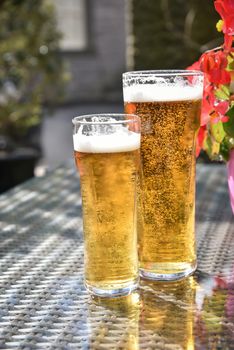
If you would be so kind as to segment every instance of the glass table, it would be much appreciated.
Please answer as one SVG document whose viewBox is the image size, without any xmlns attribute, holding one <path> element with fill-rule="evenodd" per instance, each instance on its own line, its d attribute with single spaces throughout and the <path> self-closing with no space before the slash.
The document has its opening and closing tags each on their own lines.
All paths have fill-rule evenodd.
<svg viewBox="0 0 234 350">
<path fill-rule="evenodd" d="M 102 299 L 89 296 L 83 286 L 83 252 L 81 206 L 78 177 L 72 163 L 59 168 L 40 179 L 34 179 L 8 192 L 0 197 L 0 342 L 0 349 L 52 349 L 56 350 L 91 349 L 160 349 L 172 350 L 187 349 L 234 349 L 234 218 L 229 205 L 225 167 L 220 165 L 198 165 L 197 170 L 197 212 L 196 225 L 198 260 L 198 269 L 195 275 L 182 281 L 166 283 L 141 281 L 139 290 L 126 297 L 111 299 Z"/>
</svg>

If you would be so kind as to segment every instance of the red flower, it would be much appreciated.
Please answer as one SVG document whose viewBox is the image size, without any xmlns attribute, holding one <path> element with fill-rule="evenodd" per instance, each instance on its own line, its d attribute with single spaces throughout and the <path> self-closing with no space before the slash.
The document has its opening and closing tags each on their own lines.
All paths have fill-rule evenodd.
<svg viewBox="0 0 234 350">
<path fill-rule="evenodd" d="M 227 116 L 223 116 L 222 118 L 221 116 L 221 121 L 224 122 L 228 122 L 229 121 L 229 117 Z"/>
<path fill-rule="evenodd" d="M 215 94 L 215 90 L 219 85 L 226 84 L 230 83 L 231 79 L 231 75 L 226 69 L 228 64 L 226 52 L 221 50 L 217 51 L 210 51 L 206 52 L 201 56 L 199 60 L 186 69 L 200 70 L 204 72 L 204 88 L 201 113 L 200 126 L 206 126 L 209 122 L 215 123 L 220 120 L 224 122 L 228 121 L 228 117 L 225 115 L 228 109 L 229 103 L 228 101 L 220 101 L 216 99 Z M 200 133 L 203 131 L 199 131 Z"/>
<path fill-rule="evenodd" d="M 214 104 L 214 108 L 217 113 L 223 116 L 225 115 L 229 108 L 229 102 L 227 101 L 218 101 L 220 102 L 215 102 Z"/>
<path fill-rule="evenodd" d="M 220 15 L 224 22 L 223 27 L 223 32 L 230 35 L 234 35 L 234 0 L 216 0 L 214 3 L 214 5 L 216 10 Z"/>
<path fill-rule="evenodd" d="M 199 61 L 194 62 L 191 66 L 190 66 L 185 69 L 189 70 L 196 70 L 200 71 L 201 69 Z"/>
<path fill-rule="evenodd" d="M 203 54 L 199 60 L 201 69 L 204 73 L 208 74 L 209 81 L 210 83 L 219 84 L 226 84 L 230 83 L 231 79 L 230 73 L 226 71 L 226 68 L 228 63 L 226 55 L 223 51 L 208 51 Z"/>
<path fill-rule="evenodd" d="M 202 106 L 201 113 L 200 126 L 204 126 L 209 122 L 210 118 L 210 114 L 214 109 L 214 103 L 215 99 L 214 94 L 214 88 L 213 84 L 211 84 L 209 80 L 209 76 L 207 73 L 209 70 L 208 65 L 209 67 L 209 55 L 208 58 L 205 63 L 206 63 L 207 67 L 202 66 L 203 61 L 201 59 L 192 65 L 187 68 L 189 70 L 197 70 L 205 72 L 204 77 L 204 86 L 203 93 Z M 213 61 L 211 61 L 211 66 L 214 66 Z M 201 57 L 206 57 L 204 53 Z"/>
<path fill-rule="evenodd" d="M 233 37 L 231 35 L 225 34 L 224 35 L 224 51 L 228 53 L 232 51 L 232 47 Z"/>
<path fill-rule="evenodd" d="M 196 157 L 198 157 L 203 146 L 203 143 L 207 133 L 206 128 L 205 126 L 201 126 L 198 132 L 196 143 Z"/>
<path fill-rule="evenodd" d="M 200 125 L 203 126 L 204 126 L 209 122 L 210 118 L 210 114 L 213 112 L 214 108 L 214 98 L 213 94 L 210 93 L 210 94 L 205 90 L 204 89 L 203 97 L 201 114 L 201 118 Z"/>
</svg>

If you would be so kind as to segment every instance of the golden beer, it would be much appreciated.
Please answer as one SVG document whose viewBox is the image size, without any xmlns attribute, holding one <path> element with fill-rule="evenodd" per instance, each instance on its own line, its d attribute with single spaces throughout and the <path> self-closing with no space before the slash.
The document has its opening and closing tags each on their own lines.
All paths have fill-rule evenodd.
<svg viewBox="0 0 234 350">
<path fill-rule="evenodd" d="M 128 143 L 128 136 L 120 135 L 123 138 L 117 142 L 115 148 L 115 139 L 109 138 L 107 143 L 104 136 L 100 136 L 100 140 L 93 139 L 95 144 L 98 140 L 97 149 L 90 152 L 85 152 L 85 149 L 75 150 L 75 162 L 80 174 L 81 191 L 83 210 L 83 217 L 85 260 L 85 276 L 87 288 L 97 294 L 99 290 L 111 294 L 113 290 L 117 293 L 130 285 L 135 286 L 138 280 L 138 268 L 137 245 L 136 222 L 136 179 L 139 162 L 139 151 L 140 141 L 139 134 L 131 133 L 137 136 L 131 135 L 136 142 Z M 126 137 L 126 144 L 119 147 L 119 142 L 123 142 Z"/>
<path fill-rule="evenodd" d="M 195 237 L 194 233 L 195 201 L 195 136 L 198 128 L 201 103 L 201 92 L 186 90 L 178 89 L 173 97 L 173 90 L 169 91 L 169 97 L 166 93 L 161 96 L 162 91 L 155 91 L 149 83 L 144 91 L 144 85 L 138 102 L 136 96 L 131 96 L 128 91 L 125 101 L 125 113 L 136 113 L 141 119 L 142 134 L 141 141 L 141 160 L 142 164 L 141 179 L 141 186 L 138 197 L 139 204 L 138 217 L 138 229 L 140 272 L 143 277 L 155 279 L 178 279 L 191 273 L 196 267 Z M 148 97 L 150 89 L 153 93 Z"/>
</svg>

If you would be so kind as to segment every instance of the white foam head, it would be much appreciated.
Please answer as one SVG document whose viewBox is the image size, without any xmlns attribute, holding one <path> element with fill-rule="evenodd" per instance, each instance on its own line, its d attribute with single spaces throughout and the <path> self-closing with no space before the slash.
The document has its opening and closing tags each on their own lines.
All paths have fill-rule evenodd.
<svg viewBox="0 0 234 350">
<path fill-rule="evenodd" d="M 88 136 L 81 133 L 79 128 L 78 133 L 73 135 L 73 139 L 74 149 L 76 151 L 88 153 L 109 153 L 126 152 L 135 150 L 140 148 L 140 134 L 135 132 L 130 131 L 123 127 L 122 126 L 122 130 L 119 130 L 115 133 L 104 135 L 106 134 L 94 135 Z"/>
<path fill-rule="evenodd" d="M 169 85 L 163 84 L 159 85 L 153 84 L 138 84 L 130 86 L 126 86 L 123 88 L 124 102 L 141 102 L 172 101 L 195 100 L 202 98 L 203 88 L 202 84 L 195 86 L 184 86 L 173 84 L 175 85 Z"/>
</svg>

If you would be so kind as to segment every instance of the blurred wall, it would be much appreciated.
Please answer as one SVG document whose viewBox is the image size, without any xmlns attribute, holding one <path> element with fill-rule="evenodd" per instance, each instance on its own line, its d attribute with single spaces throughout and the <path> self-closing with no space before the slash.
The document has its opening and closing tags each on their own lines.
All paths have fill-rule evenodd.
<svg viewBox="0 0 234 350">
<path fill-rule="evenodd" d="M 128 51 L 132 52 L 132 68 L 139 69 L 157 69 L 184 68 L 193 63 L 204 51 L 219 46 L 222 42 L 222 35 L 216 31 L 216 23 L 220 18 L 214 8 L 213 0 L 129 0 L 131 4 L 132 32 L 134 39 L 130 44 Z"/>
<path fill-rule="evenodd" d="M 86 8 L 87 34 L 87 47 L 82 51 L 77 51 L 70 52 L 63 51 L 62 53 L 71 75 L 71 79 L 67 87 L 65 102 L 69 103 L 97 101 L 120 101 L 122 98 L 122 80 L 121 76 L 122 72 L 126 70 L 126 61 L 125 57 L 126 53 L 125 36 L 125 0 L 85 0 Z"/>
<path fill-rule="evenodd" d="M 70 71 L 71 79 L 66 90 L 65 103 L 90 102 L 117 102 L 122 100 L 122 72 L 132 69 L 157 69 L 184 68 L 194 62 L 204 51 L 220 45 L 223 37 L 217 32 L 215 25 L 219 17 L 214 8 L 212 0 L 80 0 L 85 4 L 85 13 L 87 41 L 87 46 L 82 50 L 66 50 L 60 51 Z"/>
</svg>

